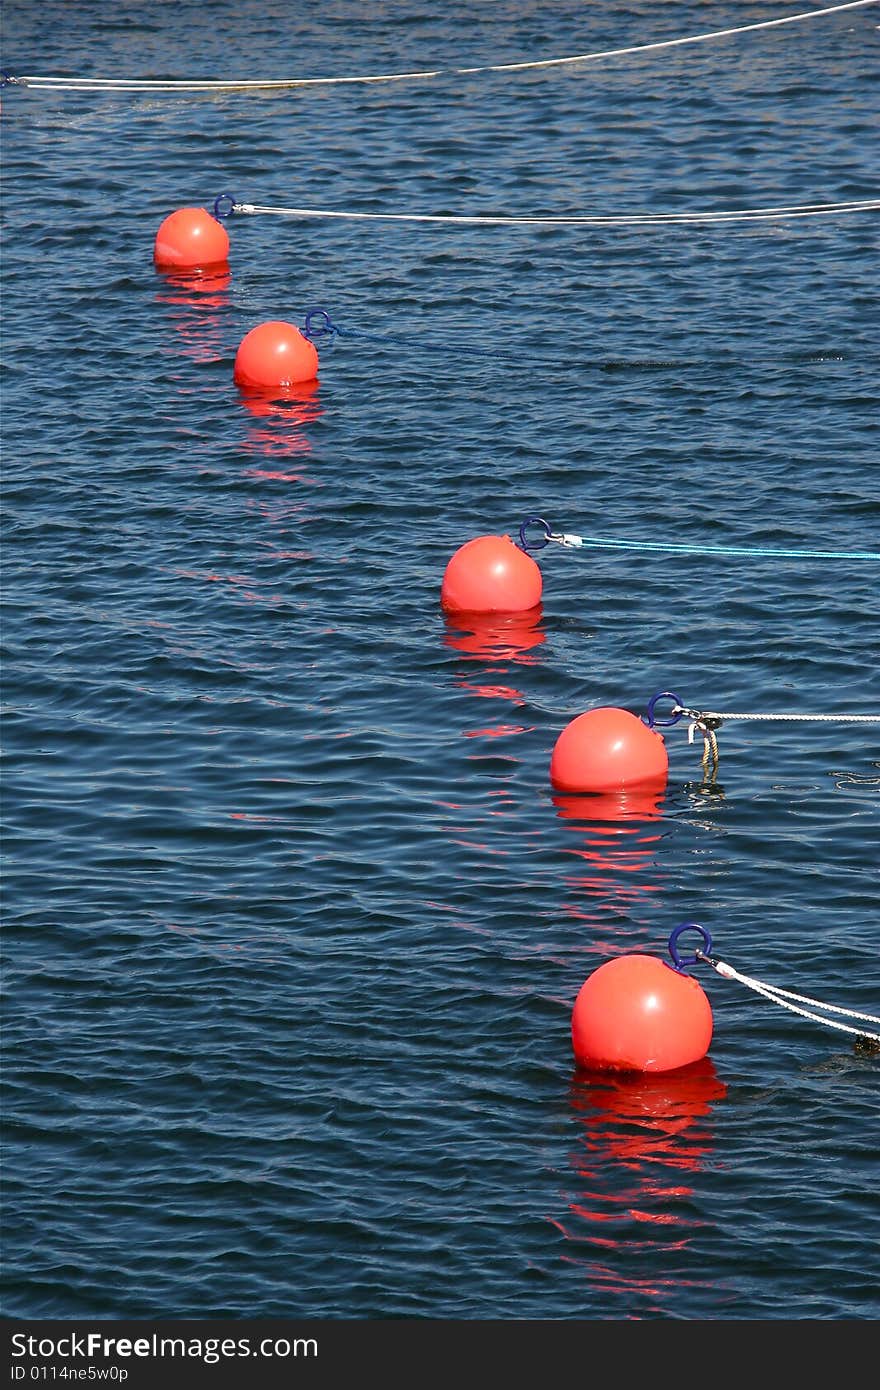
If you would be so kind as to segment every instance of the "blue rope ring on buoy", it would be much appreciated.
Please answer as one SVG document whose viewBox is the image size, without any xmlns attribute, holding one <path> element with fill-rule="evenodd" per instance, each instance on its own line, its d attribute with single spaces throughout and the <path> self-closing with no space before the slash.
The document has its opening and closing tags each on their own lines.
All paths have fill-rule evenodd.
<svg viewBox="0 0 880 1390">
<path fill-rule="evenodd" d="M 227 193 L 222 193 L 214 200 L 213 209 L 213 216 L 219 221 L 227 219 L 233 214 L 236 204 L 235 200 L 231 194 Z"/>
<path fill-rule="evenodd" d="M 522 521 L 519 530 L 519 542 L 522 549 L 527 553 L 532 550 L 540 550 L 546 547 L 552 534 L 551 529 L 547 521 L 540 517 L 529 517 Z M 540 526 L 543 530 L 543 538 L 530 544 L 526 537 L 526 529 L 531 526 Z"/>
<path fill-rule="evenodd" d="M 313 308 L 306 312 L 304 319 L 303 334 L 313 342 L 317 338 L 335 338 L 341 331 L 324 308 Z"/>
<path fill-rule="evenodd" d="M 644 720 L 649 728 L 660 727 L 670 727 L 676 724 L 683 717 L 681 712 L 673 712 L 672 717 L 665 719 L 658 719 L 655 715 L 655 708 L 658 701 L 667 699 L 672 701 L 675 707 L 680 711 L 681 701 L 675 693 L 670 691 L 661 691 L 654 695 L 648 703 L 647 714 Z"/>
<path fill-rule="evenodd" d="M 711 955 L 712 947 L 712 939 L 710 933 L 700 924 L 693 922 L 684 922 L 674 929 L 669 938 L 668 948 L 676 970 L 686 973 L 684 966 L 698 964 L 703 956 L 707 957 Z M 694 956 L 689 959 L 682 959 L 677 950 L 677 942 L 681 933 L 689 930 L 694 930 L 700 933 L 705 947 L 704 952 L 695 952 Z"/>
</svg>

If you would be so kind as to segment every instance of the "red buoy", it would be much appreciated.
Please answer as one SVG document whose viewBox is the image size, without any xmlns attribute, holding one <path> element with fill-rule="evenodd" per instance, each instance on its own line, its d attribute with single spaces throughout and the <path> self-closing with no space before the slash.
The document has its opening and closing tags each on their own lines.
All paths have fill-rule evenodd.
<svg viewBox="0 0 880 1390">
<path fill-rule="evenodd" d="M 294 325 L 284 321 L 272 320 L 263 323 L 250 330 L 241 341 L 236 356 L 234 367 L 234 381 L 241 387 L 261 387 L 290 386 L 315 380 L 318 374 L 318 355 L 313 343 Z"/>
<path fill-rule="evenodd" d="M 467 542 L 452 556 L 446 567 L 441 588 L 441 604 L 445 610 L 455 612 L 519 612 L 532 609 L 540 603 L 542 592 L 542 575 L 539 567 L 532 557 L 514 543 L 509 536 L 485 535 Z"/>
<path fill-rule="evenodd" d="M 696 980 L 650 955 L 625 955 L 606 962 L 587 978 L 576 997 L 571 1020 L 572 1047 L 578 1064 L 592 1071 L 665 1072 L 693 1063 L 706 1055 L 713 1034 L 713 1018 L 708 998 Z"/>
<path fill-rule="evenodd" d="M 551 756 L 550 779 L 554 789 L 563 792 L 602 792 L 637 786 L 664 787 L 668 774 L 668 757 L 662 735 L 628 711 L 612 707 L 600 707 L 578 715 L 559 735 Z"/>
<path fill-rule="evenodd" d="M 165 218 L 156 235 L 154 246 L 154 260 L 158 269 L 203 269 L 223 265 L 228 258 L 230 244 L 228 235 L 221 223 L 203 208 L 189 207 L 177 210 Z"/>
</svg>

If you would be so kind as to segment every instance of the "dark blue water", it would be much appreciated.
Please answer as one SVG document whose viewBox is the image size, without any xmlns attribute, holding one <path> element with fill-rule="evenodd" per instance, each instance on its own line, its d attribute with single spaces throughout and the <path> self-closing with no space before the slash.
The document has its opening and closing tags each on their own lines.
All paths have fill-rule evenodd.
<svg viewBox="0 0 880 1390">
<path fill-rule="evenodd" d="M 710 42 L 550 69 L 208 96 L 3 89 L 4 1259 L 5 1315 L 36 1318 L 866 1319 L 878 1317 L 878 1058 L 840 1031 L 697 965 L 715 1020 L 708 1056 L 682 1073 L 605 1077 L 578 1073 L 569 1042 L 572 1004 L 587 975 L 619 954 L 657 954 L 684 919 L 711 931 L 716 956 L 750 978 L 855 1012 L 880 1013 L 877 947 L 880 725 L 850 720 L 724 722 L 714 778 L 682 723 L 666 730 L 670 781 L 657 806 L 566 805 L 553 796 L 547 771 L 555 739 L 573 716 L 604 703 L 641 713 L 661 689 L 702 710 L 878 716 L 878 562 L 779 558 L 762 552 L 879 550 L 877 214 L 641 228 L 499 226 L 233 216 L 229 274 L 198 282 L 155 272 L 152 240 L 167 213 L 220 195 L 269 206 L 403 214 L 571 216 L 763 208 L 877 197 L 878 10 L 872 6 Z M 390 3 L 28 3 L 5 10 L 3 67 L 11 74 L 259 79 L 389 73 L 556 57 L 703 33 L 808 9 L 784 4 Z M 438 601 L 446 562 L 471 537 L 510 533 L 536 512 L 562 532 L 694 547 L 687 553 L 547 547 L 542 605 L 527 621 L 450 622 Z M 259 321 L 302 318 L 316 304 L 350 332 L 320 346 L 319 389 L 301 401 L 246 402 L 231 381 L 238 342 Z"/>
</svg>

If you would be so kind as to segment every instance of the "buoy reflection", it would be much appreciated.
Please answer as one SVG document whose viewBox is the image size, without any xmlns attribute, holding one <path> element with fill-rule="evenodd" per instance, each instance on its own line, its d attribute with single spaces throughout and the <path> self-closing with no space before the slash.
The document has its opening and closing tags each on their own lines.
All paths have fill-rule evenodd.
<svg viewBox="0 0 880 1390">
<path fill-rule="evenodd" d="M 456 678 L 455 685 L 483 699 L 502 700 L 515 707 L 526 705 L 525 696 L 518 688 L 499 679 L 507 674 L 509 665 L 534 664 L 538 658 L 532 652 L 546 640 L 546 634 L 540 624 L 542 613 L 541 604 L 531 609 L 513 613 L 464 613 L 446 614 L 445 644 L 460 653 L 467 661 L 484 663 L 483 672 L 474 671 L 475 680 L 463 675 Z M 502 737 L 524 733 L 533 727 L 520 724 L 503 723 L 464 731 L 466 737 Z"/>
<path fill-rule="evenodd" d="M 495 662 L 511 661 L 532 665 L 538 658 L 527 654 L 546 641 L 546 635 L 540 624 L 544 609 L 539 605 L 523 612 L 507 613 L 465 613 L 445 614 L 446 627 L 445 644 L 467 657 Z"/>
<path fill-rule="evenodd" d="M 305 429 L 322 415 L 323 411 L 319 401 L 319 382 L 317 380 L 286 387 L 237 389 L 243 407 L 250 419 L 244 446 L 249 452 L 260 455 L 266 461 L 300 458 L 311 453 L 314 445 Z M 251 476 L 298 482 L 308 481 L 303 474 L 262 466 L 248 471 Z"/>
<path fill-rule="evenodd" d="M 651 1293 L 641 1277 L 629 1278 L 624 1257 L 646 1250 L 683 1250 L 704 1223 L 694 1215 L 692 1181 L 712 1152 L 713 1142 L 709 1119 L 714 1105 L 728 1093 L 708 1056 L 675 1071 L 649 1074 L 589 1073 L 576 1069 L 570 1088 L 570 1103 L 575 1125 L 576 1147 L 571 1159 L 578 1186 L 565 1220 L 554 1222 L 570 1241 L 615 1258 L 611 1264 L 589 1264 L 590 1276 L 623 1293 Z"/>
<path fill-rule="evenodd" d="M 187 270 L 159 271 L 164 286 L 156 295 L 157 303 L 170 307 L 172 322 L 186 356 L 200 364 L 218 361 L 226 354 L 226 347 L 223 326 L 223 312 L 229 308 L 230 298 L 231 272 L 227 266 L 207 270 Z"/>
<path fill-rule="evenodd" d="M 554 794 L 552 800 L 558 816 L 572 832 L 572 842 L 563 851 L 582 861 L 583 871 L 566 875 L 565 883 L 573 898 L 562 906 L 571 917 L 588 922 L 595 933 L 590 936 L 590 948 L 607 955 L 609 944 L 604 936 L 608 929 L 609 914 L 627 914 L 634 904 L 663 890 L 655 860 L 656 849 L 665 832 L 661 829 L 665 788 L 665 784 L 598 793 L 580 794 Z"/>
<path fill-rule="evenodd" d="M 588 830 L 594 829 L 597 823 L 606 822 L 616 823 L 642 821 L 657 821 L 662 819 L 666 782 L 593 793 L 553 794 L 552 801 L 560 818 Z M 626 835 L 634 832 L 624 826 L 615 833 Z"/>
</svg>

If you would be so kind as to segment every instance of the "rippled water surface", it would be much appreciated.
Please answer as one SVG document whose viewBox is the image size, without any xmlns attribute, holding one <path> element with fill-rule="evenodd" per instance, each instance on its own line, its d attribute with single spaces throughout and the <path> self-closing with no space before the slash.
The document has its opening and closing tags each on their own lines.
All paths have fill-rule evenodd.
<svg viewBox="0 0 880 1390">
<path fill-rule="evenodd" d="M 436 77 L 219 94 L 2 90 L 5 980 L 5 1316 L 46 1318 L 865 1319 L 878 1316 L 878 1057 L 843 1028 L 797 1013 L 704 962 L 688 967 L 711 1001 L 714 1029 L 707 1055 L 675 1073 L 590 1074 L 574 1066 L 570 1013 L 583 980 L 614 956 L 660 956 L 678 923 L 698 921 L 737 975 L 858 1014 L 880 1014 L 877 889 L 880 683 L 878 672 L 877 212 L 659 225 L 552 226 L 233 214 L 228 271 L 200 278 L 156 271 L 152 242 L 168 212 L 215 201 L 341 212 L 541 218 L 764 209 L 877 198 L 878 7 L 577 64 L 506 70 L 501 65 L 618 49 L 756 23 L 808 9 L 794 4 L 356 3 L 27 3 L 5 8 L 3 68 L 12 75 L 261 79 L 438 71 Z M 548 762 L 560 732 L 578 713 L 607 704 L 642 715 L 660 690 L 697 710 L 829 717 L 723 722 L 714 773 L 685 720 L 664 729 L 670 779 L 659 798 L 562 798 L 551 791 Z M 542 603 L 526 616 L 452 619 L 439 603 L 446 563 L 472 537 L 511 534 L 532 515 L 592 543 L 541 549 Z M 303 318 L 319 305 L 341 331 L 319 342 L 319 385 L 290 399 L 246 399 L 232 383 L 237 344 L 260 321 Z"/>
</svg>

